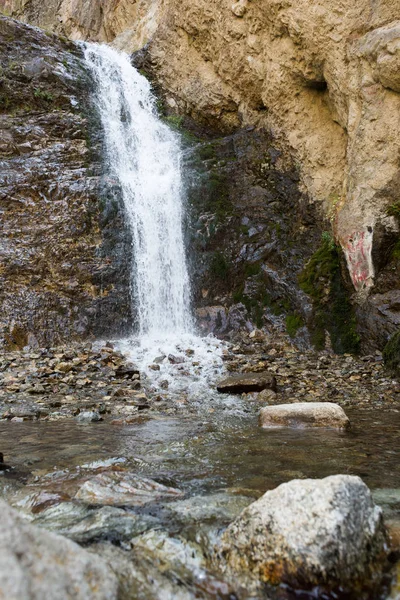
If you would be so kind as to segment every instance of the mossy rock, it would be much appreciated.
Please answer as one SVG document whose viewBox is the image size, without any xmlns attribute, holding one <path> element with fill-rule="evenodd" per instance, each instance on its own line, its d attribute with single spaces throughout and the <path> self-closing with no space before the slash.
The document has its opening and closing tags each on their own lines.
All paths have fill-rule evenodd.
<svg viewBox="0 0 400 600">
<path fill-rule="evenodd" d="M 333 349 L 338 353 L 347 353 L 358 354 L 360 349 L 360 338 L 356 329 L 356 321 L 353 307 L 348 296 L 347 290 L 342 279 L 340 268 L 341 260 L 341 248 L 335 244 L 330 232 L 324 232 L 322 236 L 321 245 L 309 260 L 299 277 L 300 288 L 312 298 L 314 310 L 312 320 L 310 324 L 312 342 L 316 349 L 321 350 L 325 348 L 325 332 L 328 331 L 331 337 Z"/>
<path fill-rule="evenodd" d="M 400 331 L 399 331 L 393 335 L 387 343 L 383 351 L 383 356 L 385 365 L 389 371 L 398 376 L 400 376 Z"/>
</svg>

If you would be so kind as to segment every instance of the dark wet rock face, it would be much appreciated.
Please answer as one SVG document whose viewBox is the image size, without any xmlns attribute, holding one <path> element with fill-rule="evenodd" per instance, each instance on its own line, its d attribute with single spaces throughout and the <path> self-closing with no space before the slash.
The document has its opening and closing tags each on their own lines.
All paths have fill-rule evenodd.
<svg viewBox="0 0 400 600">
<path fill-rule="evenodd" d="M 105 335 L 126 330 L 130 315 L 129 302 L 128 252 L 129 236 L 125 227 L 118 191 L 108 177 L 102 177 L 100 128 L 94 108 L 90 101 L 91 83 L 78 46 L 6 18 L 0 18 L 0 61 L 1 65 L 0 106 L 0 343 L 10 349 L 17 349 L 29 345 L 51 345 L 67 339 L 81 339 L 91 335 Z"/>
<path fill-rule="evenodd" d="M 287 317 L 295 318 L 296 325 L 291 332 L 294 336 L 309 320 L 311 311 L 310 299 L 303 293 L 298 284 L 298 275 L 319 243 L 322 224 L 317 212 L 300 190 L 295 166 L 280 152 L 275 149 L 273 137 L 265 131 L 257 131 L 250 128 L 225 137 L 203 141 L 195 146 L 187 160 L 190 209 L 192 220 L 192 243 L 195 253 L 192 263 L 195 299 L 200 327 L 206 332 L 211 331 L 223 337 L 229 337 L 233 331 L 249 329 L 250 325 L 277 327 L 285 331 Z"/>
</svg>

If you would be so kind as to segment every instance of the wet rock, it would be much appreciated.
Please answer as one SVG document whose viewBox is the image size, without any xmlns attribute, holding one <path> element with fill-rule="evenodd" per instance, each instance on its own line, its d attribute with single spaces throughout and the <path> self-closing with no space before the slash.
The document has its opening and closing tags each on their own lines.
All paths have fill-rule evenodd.
<svg viewBox="0 0 400 600">
<path fill-rule="evenodd" d="M 95 557 L 99 556 L 102 560 L 106 561 L 109 567 L 115 574 L 119 583 L 118 600 L 147 600 L 151 598 L 155 600 L 193 600 L 193 595 L 186 585 L 182 586 L 181 581 L 177 581 L 175 576 L 167 570 L 160 569 L 158 564 L 154 564 L 154 558 L 150 556 L 141 556 L 136 560 L 135 554 L 124 551 L 110 544 L 103 543 L 91 546 L 89 550 L 93 553 Z"/>
<path fill-rule="evenodd" d="M 88 423 L 99 422 L 103 421 L 103 419 L 99 413 L 98 411 L 87 411 L 80 413 L 76 418 L 77 421 L 81 423 Z"/>
<path fill-rule="evenodd" d="M 2 517 L 0 525 L 0 586 L 1 594 L 4 598 L 16 600 L 42 600 L 46 598 L 59 598 L 65 600 L 116 600 L 118 584 L 115 576 L 103 560 L 88 553 L 73 542 L 53 533 L 44 531 L 27 523 L 12 509 L 4 502 L 0 500 L 0 505 Z"/>
<path fill-rule="evenodd" d="M 201 496 L 195 496 L 185 499 L 169 503 L 166 507 L 167 510 L 172 512 L 176 518 L 184 522 L 191 523 L 198 521 L 216 520 L 229 522 L 238 516 L 242 510 L 252 502 L 252 498 L 233 494 L 228 494 L 224 492 L 214 494 Z"/>
<path fill-rule="evenodd" d="M 155 600 L 191 600 L 198 598 L 204 600 L 209 599 L 231 600 L 236 597 L 231 587 L 225 582 L 219 579 L 205 568 L 205 559 L 197 543 L 189 542 L 180 536 L 172 537 L 166 531 L 152 530 L 132 540 L 132 548 L 130 552 L 124 552 L 109 545 L 103 544 L 98 544 L 92 547 L 91 551 L 98 553 L 116 573 L 120 583 L 119 600 L 147 600 L 151 598 Z"/>
<path fill-rule="evenodd" d="M 259 393 L 257 397 L 257 401 L 261 403 L 271 404 L 275 404 L 277 401 L 279 397 L 275 391 L 270 389 L 265 389 Z"/>
<path fill-rule="evenodd" d="M 77 45 L 0 15 L 1 110 L 0 127 L 1 149 L 6 152 L 1 157 L 0 195 L 2 207 L 0 260 L 2 265 L 0 276 L 0 346 L 9 350 L 57 344 L 66 339 L 77 339 L 109 333 L 120 334 L 130 317 L 128 290 L 130 252 L 124 250 L 130 245 L 130 236 L 119 197 L 111 195 L 106 183 L 100 181 L 101 136 L 91 98 L 91 81 L 80 49 Z M 19 40 L 10 47 L 10 39 Z"/>
<path fill-rule="evenodd" d="M 121 364 L 116 370 L 115 373 L 117 378 L 119 378 L 123 377 L 127 379 L 132 379 L 136 377 L 134 376 L 140 376 L 140 373 L 138 367 L 132 363 Z"/>
<path fill-rule="evenodd" d="M 8 471 L 12 469 L 13 468 L 5 463 L 4 462 L 4 457 L 3 453 L 0 452 L 0 471 Z"/>
<path fill-rule="evenodd" d="M 276 378 L 268 372 L 261 372 L 257 373 L 242 373 L 233 375 L 219 382 L 217 386 L 218 392 L 225 393 L 237 394 L 249 392 L 259 392 L 265 389 L 271 389 L 275 392 L 277 387 Z"/>
<path fill-rule="evenodd" d="M 266 406 L 260 410 L 260 423 L 262 427 L 325 427 L 330 428 L 345 429 L 350 426 L 350 422 L 343 409 L 338 404 L 323 402 L 301 402 L 292 404 L 282 404 L 275 406 Z"/>
<path fill-rule="evenodd" d="M 186 359 L 182 356 L 178 356 L 171 354 L 169 354 L 168 357 L 168 361 L 172 364 L 180 364 L 184 363 Z"/>
<path fill-rule="evenodd" d="M 64 502 L 56 506 L 51 507 L 40 513 L 31 523 L 65 536 L 79 543 L 87 543 L 102 539 L 113 540 L 127 540 L 142 533 L 157 524 L 157 520 L 149 516 L 135 514 L 116 507 L 106 506 L 96 510 L 91 509 L 84 505 L 68 502 Z"/>
<path fill-rule="evenodd" d="M 376 584 L 380 580 L 382 566 L 386 558 L 386 536 L 383 524 L 381 509 L 374 504 L 369 490 L 359 477 L 336 475 L 320 480 L 296 480 L 286 483 L 267 493 L 247 508 L 242 513 L 225 531 L 217 548 L 219 563 L 224 572 L 231 576 L 242 576 L 273 584 L 285 582 L 296 587 L 320 586 L 318 590 L 333 590 L 340 587 L 344 590 L 353 591 Z"/>
<path fill-rule="evenodd" d="M 74 499 L 89 505 L 139 506 L 164 498 L 175 498 L 183 493 L 177 489 L 165 486 L 149 479 L 143 478 L 133 474 L 124 472 L 107 472 L 98 475 L 83 483 L 75 495 Z"/>
<path fill-rule="evenodd" d="M 400 488 L 379 488 L 372 491 L 372 496 L 374 500 L 378 505 L 382 507 L 385 516 L 391 516 L 394 514 L 400 513 Z"/>
</svg>

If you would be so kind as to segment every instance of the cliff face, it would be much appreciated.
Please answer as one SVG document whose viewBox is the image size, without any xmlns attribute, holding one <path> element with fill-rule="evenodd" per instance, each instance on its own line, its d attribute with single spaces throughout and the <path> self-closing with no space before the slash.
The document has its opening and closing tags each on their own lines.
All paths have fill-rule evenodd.
<svg viewBox="0 0 400 600">
<path fill-rule="evenodd" d="M 77 46 L 27 26 L 0 17 L 0 60 L 1 66 L 0 101 L 0 344 L 10 348 L 19 348 L 28 344 L 53 345 L 66 339 L 81 339 L 91 335 L 106 335 L 125 328 L 129 315 L 129 281 L 126 246 L 130 244 L 120 209 L 113 197 L 112 186 L 101 175 L 99 152 L 101 142 L 93 108 L 88 101 L 90 82 Z"/>
<path fill-rule="evenodd" d="M 398 198 L 400 127 L 400 0 L 359 1 L 339 0 L 266 0 L 260 3 L 250 0 L 109 0 L 100 3 L 88 0 L 5 0 L 4 9 L 15 16 L 73 38 L 85 38 L 113 42 L 122 49 L 133 52 L 145 46 L 153 73 L 165 92 L 170 109 L 230 132 L 248 124 L 271 131 L 277 144 L 294 158 L 299 166 L 302 188 L 312 201 L 320 204 L 344 251 L 356 301 L 364 307 L 359 310 L 363 326 L 372 331 L 384 327 L 380 342 L 399 324 L 399 300 L 396 252 L 392 252 L 399 230 L 396 209 Z M 390 284 L 380 274 L 383 268 L 390 271 Z"/>
</svg>

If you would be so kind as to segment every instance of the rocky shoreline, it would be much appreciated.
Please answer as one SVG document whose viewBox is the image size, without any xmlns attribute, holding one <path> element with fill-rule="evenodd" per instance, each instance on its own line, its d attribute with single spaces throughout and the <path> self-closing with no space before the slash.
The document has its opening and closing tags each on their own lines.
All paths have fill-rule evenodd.
<svg viewBox="0 0 400 600">
<path fill-rule="evenodd" d="M 0 357 L 0 421 L 51 421 L 63 419 L 96 420 L 109 419 L 128 423 L 153 412 L 171 413 L 195 409 L 187 401 L 181 402 L 169 394 L 168 389 L 155 388 L 144 374 L 110 343 L 96 344 L 73 344 L 52 348 L 41 348 L 3 353 Z M 282 404 L 296 402 L 334 402 L 343 407 L 384 408 L 400 411 L 400 383 L 385 370 L 381 354 L 358 357 L 300 350 L 284 337 L 273 339 L 257 330 L 252 336 L 245 334 L 236 337 L 236 342 L 224 350 L 223 358 L 227 372 L 239 377 L 263 373 L 276 381 L 275 389 L 248 393 L 244 397 L 261 405 Z M 196 362 L 196 357 L 189 348 L 179 366 L 182 370 Z M 158 368 L 156 362 L 149 365 L 149 369 Z M 168 357 L 160 357 L 167 362 Z"/>
</svg>

